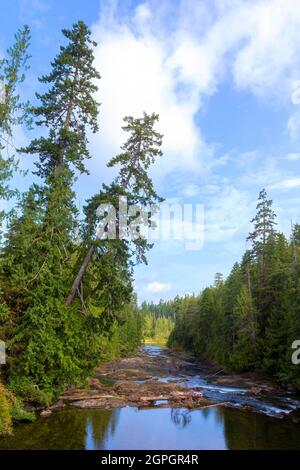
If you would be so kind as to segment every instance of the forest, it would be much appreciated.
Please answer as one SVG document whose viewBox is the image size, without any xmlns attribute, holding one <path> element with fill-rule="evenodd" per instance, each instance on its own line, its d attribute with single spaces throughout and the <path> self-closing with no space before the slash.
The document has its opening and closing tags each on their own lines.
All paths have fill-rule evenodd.
<svg viewBox="0 0 300 470">
<path fill-rule="evenodd" d="M 100 75 L 93 65 L 96 43 L 92 41 L 90 31 L 83 21 L 78 21 L 72 28 L 63 30 L 62 45 L 49 67 L 49 73 L 39 79 L 45 93 L 37 93 L 31 103 L 21 101 L 19 89 L 30 66 L 30 32 L 27 26 L 17 32 L 14 43 L 0 63 L 0 82 L 5 83 L 0 108 L 0 199 L 5 202 L 1 205 L 0 281 L 0 337 L 6 346 L 6 364 L 1 366 L 0 403 L 0 434 L 10 430 L 12 419 L 33 419 L 33 415 L 24 411 L 23 401 L 45 404 L 51 404 L 68 385 L 83 383 L 99 361 L 132 353 L 142 340 L 143 322 L 133 290 L 133 268 L 138 263 L 146 263 L 147 251 L 152 247 L 142 237 L 132 240 L 117 235 L 114 240 L 97 237 L 97 228 L 103 219 L 96 209 L 102 204 L 110 204 L 118 210 L 119 197 L 126 197 L 128 206 L 137 204 L 141 207 L 160 201 L 148 173 L 149 166 L 161 155 L 162 136 L 154 129 L 159 115 L 145 113 L 139 118 L 125 115 L 123 129 L 128 138 L 117 155 L 109 161 L 108 167 L 116 167 L 117 177 L 108 185 L 99 184 L 99 192 L 87 200 L 82 211 L 77 210 L 73 185 L 79 175 L 87 173 L 86 162 L 90 157 L 88 146 L 88 134 L 99 132 L 98 117 L 100 106 L 93 97 L 100 83 Z M 13 176 L 30 177 L 21 168 L 20 159 L 34 158 L 33 182 L 25 192 L 21 192 L 12 185 Z M 27 126 L 34 137 L 25 148 L 15 149 L 14 132 L 17 126 Z"/>
<path fill-rule="evenodd" d="M 224 280 L 221 273 L 216 273 L 214 285 L 206 288 L 198 295 L 175 298 L 171 304 L 175 312 L 175 327 L 168 341 L 169 347 L 178 347 L 191 351 L 202 359 L 213 361 L 227 369 L 241 371 L 257 371 L 271 375 L 284 384 L 291 384 L 300 389 L 300 376 L 299 367 L 292 362 L 293 342 L 300 338 L 300 224 L 293 224 L 290 240 L 277 230 L 276 215 L 266 191 L 262 190 L 259 195 L 256 214 L 251 221 L 253 228 L 247 239 L 251 246 L 244 254 L 240 262 L 235 263 L 228 277 Z"/>
<path fill-rule="evenodd" d="M 74 185 L 79 175 L 88 174 L 87 162 L 90 158 L 89 135 L 100 132 L 101 106 L 93 97 L 101 84 L 101 76 L 94 66 L 94 50 L 97 44 L 93 41 L 91 32 L 83 21 L 79 21 L 70 28 L 62 30 L 62 45 L 49 66 L 48 74 L 38 78 L 44 92 L 37 92 L 30 102 L 23 101 L 19 90 L 26 78 L 30 65 L 30 31 L 27 26 L 17 31 L 14 42 L 0 62 L 0 83 L 4 84 L 0 101 L 0 339 L 6 344 L 6 362 L 0 368 L 0 435 L 10 434 L 13 421 L 34 420 L 35 416 L 25 405 L 31 403 L 49 406 L 70 386 L 83 386 L 98 363 L 133 354 L 144 341 L 151 342 L 190 352 L 202 360 L 214 363 L 227 370 L 260 372 L 273 377 L 281 383 L 300 389 L 300 370 L 291 360 L 293 342 L 300 338 L 300 223 L 293 224 L 290 239 L 278 230 L 272 202 L 264 188 L 259 194 L 256 213 L 251 221 L 253 229 L 247 238 L 250 247 L 225 279 L 221 273 L 216 274 L 214 284 L 198 294 L 161 302 L 157 304 L 144 302 L 139 306 L 134 288 L 134 269 L 137 264 L 147 264 L 147 256 L 153 245 L 141 236 L 131 238 L 122 236 L 119 208 L 120 198 L 126 198 L 128 206 L 145 208 L 164 201 L 157 193 L 150 175 L 151 166 L 161 158 L 163 137 L 157 130 L 159 115 L 144 113 L 141 117 L 125 116 L 123 130 L 127 137 L 120 150 L 107 164 L 117 174 L 108 185 L 99 180 L 99 191 L 86 200 L 82 211 L 77 206 Z M 103 215 L 96 210 L 102 205 L 114 207 L 116 216 L 116 237 L 98 237 L 98 226 L 104 225 L 104 235 L 111 231 Z M 20 126 L 26 128 L 33 138 L 24 148 L 15 148 L 15 129 Z M 16 175 L 31 182 L 28 189 L 21 191 L 12 183 Z M 24 170 L 23 161 L 33 161 L 33 170 Z M 143 222 L 147 227 L 150 222 L 147 218 Z"/>
<path fill-rule="evenodd" d="M 143 302 L 139 309 L 143 319 L 143 337 L 147 344 L 148 343 L 160 344 L 164 346 L 167 342 L 169 337 L 171 334 L 174 327 L 175 313 L 172 302 L 166 302 L 160 301 L 158 304 Z"/>
</svg>

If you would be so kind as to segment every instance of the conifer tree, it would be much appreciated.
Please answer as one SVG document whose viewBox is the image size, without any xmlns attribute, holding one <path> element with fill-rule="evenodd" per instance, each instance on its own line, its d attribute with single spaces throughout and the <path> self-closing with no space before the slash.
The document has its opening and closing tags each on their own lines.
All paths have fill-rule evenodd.
<svg viewBox="0 0 300 470">
<path fill-rule="evenodd" d="M 18 162 L 14 152 L 13 131 L 13 127 L 23 124 L 30 125 L 30 114 L 28 111 L 28 103 L 23 103 L 18 90 L 19 86 L 25 79 L 25 73 L 28 69 L 29 56 L 28 51 L 30 39 L 30 34 L 28 26 L 25 26 L 16 32 L 14 45 L 8 49 L 5 57 L 0 62 L 0 246 L 2 242 L 3 225 L 8 216 L 9 212 L 5 207 L 5 202 L 10 199 L 19 192 L 11 187 L 10 182 L 14 174 L 18 169 Z M 2 281 L 3 277 L 1 261 L 0 263 L 0 332 L 2 324 L 8 319 L 9 311 L 3 292 L 4 286 Z"/>
<path fill-rule="evenodd" d="M 234 308 L 237 298 L 240 292 L 241 288 L 243 284 L 243 277 L 242 268 L 239 263 L 235 263 L 231 271 L 224 284 L 224 297 L 223 302 L 224 308 L 223 339 L 224 344 L 223 344 L 225 356 L 228 357 L 232 353 L 233 349 L 236 339 L 237 330 L 236 319 Z"/>
<path fill-rule="evenodd" d="M 276 215 L 272 208 L 272 200 L 267 199 L 267 194 L 265 189 L 260 191 L 258 199 L 258 203 L 256 207 L 257 213 L 255 217 L 250 221 L 254 225 L 254 229 L 247 238 L 247 241 L 251 241 L 252 245 L 252 253 L 256 260 L 261 261 L 262 265 L 262 269 L 264 270 L 266 261 L 267 253 L 268 242 L 271 238 L 275 236 L 276 230 L 275 232 L 276 221 L 275 223 Z"/>
<path fill-rule="evenodd" d="M 247 286 L 243 285 L 235 303 L 234 310 L 236 329 L 236 339 L 233 351 L 233 355 L 230 359 L 232 366 L 240 370 L 254 370 L 256 369 L 259 357 L 259 346 L 257 340 L 257 323 L 256 319 L 257 313 Z"/>
<path fill-rule="evenodd" d="M 93 340 L 90 336 L 92 326 L 89 320 L 80 316 L 76 309 L 66 309 L 64 300 L 67 292 L 76 247 L 72 242 L 76 211 L 72 186 L 76 170 L 80 172 L 86 171 L 84 159 L 89 157 L 86 133 L 89 126 L 94 133 L 97 129 L 97 104 L 92 95 L 97 89 L 94 80 L 100 77 L 93 65 L 93 57 L 91 33 L 83 22 L 79 21 L 72 29 L 62 31 L 69 42 L 52 62 L 52 70 L 48 76 L 42 77 L 41 81 L 49 85 L 49 89 L 42 95 L 38 95 L 41 105 L 31 110 L 38 119 L 37 125 L 48 128 L 48 136 L 33 140 L 23 151 L 28 154 L 38 154 L 37 174 L 44 179 L 44 184 L 32 186 L 24 197 L 20 217 L 14 219 L 7 236 L 7 242 L 4 248 L 3 268 L 9 280 L 4 293 L 10 312 L 9 323 L 11 327 L 9 332 L 10 372 L 11 377 L 27 376 L 36 384 L 52 392 L 53 387 L 62 387 L 64 383 L 73 381 L 88 373 L 88 366 L 92 363 L 98 339 Z M 17 280 L 22 290 L 23 303 L 15 316 L 14 299 L 20 297 L 10 295 L 17 287 Z M 30 238 L 32 245 L 23 257 L 19 255 Z M 19 248 L 16 252 L 13 248 L 14 240 Z"/>
<path fill-rule="evenodd" d="M 154 130 L 154 125 L 159 119 L 158 115 L 154 114 L 149 115 L 145 113 L 142 118 L 137 118 L 129 117 L 123 118 L 126 124 L 123 128 L 124 131 L 129 133 L 129 137 L 122 148 L 122 152 L 111 160 L 108 164 L 109 167 L 120 165 L 120 169 L 117 177 L 110 187 L 104 186 L 102 191 L 89 201 L 89 214 L 91 214 L 91 218 L 88 222 L 88 226 L 92 228 L 92 236 L 95 236 L 95 216 L 97 208 L 101 203 L 110 201 L 115 208 L 117 213 L 118 207 L 119 197 L 126 196 L 128 205 L 139 204 L 144 207 L 148 205 L 162 201 L 154 189 L 152 181 L 148 174 L 148 170 L 151 164 L 153 164 L 156 158 L 162 155 L 160 148 L 162 141 L 162 135 Z M 94 239 L 79 269 L 66 302 L 69 306 L 73 301 L 76 294 L 79 290 L 82 279 L 87 269 L 96 250 L 98 241 Z M 152 247 L 142 237 L 138 237 L 134 242 L 134 250 L 137 255 L 138 261 L 146 262 L 145 251 Z M 122 242 L 122 249 L 129 250 L 126 242 L 121 240 L 117 232 L 117 239 Z"/>
<path fill-rule="evenodd" d="M 50 87 L 48 91 L 42 95 L 37 93 L 37 97 L 40 101 L 41 105 L 31 109 L 37 120 L 37 125 L 45 127 L 49 130 L 48 136 L 34 139 L 24 151 L 29 154 L 38 154 L 39 158 L 36 163 L 38 176 L 45 177 L 53 174 L 54 169 L 77 169 L 80 173 L 87 172 L 85 165 L 85 159 L 91 158 L 87 147 L 88 142 L 86 132 L 89 127 L 94 133 L 98 130 L 97 116 L 99 106 L 92 95 L 98 90 L 95 81 L 100 79 L 100 75 L 93 65 L 94 58 L 93 49 L 97 44 L 91 39 L 91 33 L 83 21 L 78 21 L 71 30 L 64 29 L 63 34 L 68 41 L 67 45 L 60 48 L 60 52 L 51 64 L 52 69 L 49 75 L 41 77 L 40 81 Z"/>
<path fill-rule="evenodd" d="M 292 225 L 291 243 L 292 247 L 292 262 L 295 267 L 296 267 L 299 260 L 300 250 L 300 224 L 299 224 Z"/>
<path fill-rule="evenodd" d="M 292 238 L 295 244 L 295 246 L 299 248 L 300 246 L 300 224 L 298 223 L 296 224 L 294 224 L 292 231 Z"/>
<path fill-rule="evenodd" d="M 249 253 L 249 262 L 255 261 L 255 265 L 251 268 L 251 264 L 247 266 L 247 274 L 249 282 L 253 284 L 253 294 L 256 298 L 258 309 L 258 318 L 259 326 L 262 330 L 263 335 L 267 324 L 267 317 L 272 299 L 272 293 L 270 290 L 270 274 L 273 266 L 277 233 L 275 228 L 276 224 L 275 220 L 276 216 L 272 208 L 272 200 L 267 198 L 267 194 L 265 188 L 259 193 L 256 216 L 250 221 L 254 225 L 254 229 L 247 238 L 247 241 L 251 241 L 252 247 Z"/>
<path fill-rule="evenodd" d="M 13 46 L 9 48 L 5 57 L 0 62 L 0 228 L 5 214 L 1 204 L 2 202 L 12 197 L 16 192 L 11 189 L 9 182 L 17 168 L 17 161 L 14 153 L 13 134 L 13 128 L 24 123 L 30 126 L 30 114 L 28 110 L 28 103 L 22 103 L 18 89 L 19 85 L 25 80 L 25 73 L 28 69 L 28 62 L 30 57 L 28 53 L 28 49 L 30 41 L 30 34 L 28 26 L 24 26 L 23 29 L 18 30 L 15 36 L 15 42 Z"/>
<path fill-rule="evenodd" d="M 214 284 L 216 288 L 217 287 L 221 285 L 223 281 L 223 274 L 219 272 L 218 271 L 215 275 L 215 280 Z"/>
</svg>

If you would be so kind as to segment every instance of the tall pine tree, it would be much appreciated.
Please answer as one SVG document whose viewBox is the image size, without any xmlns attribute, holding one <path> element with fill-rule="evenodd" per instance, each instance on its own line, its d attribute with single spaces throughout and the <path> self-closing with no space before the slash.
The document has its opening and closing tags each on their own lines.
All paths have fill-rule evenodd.
<svg viewBox="0 0 300 470">
<path fill-rule="evenodd" d="M 158 115 L 154 114 L 149 115 L 145 113 L 142 118 L 126 117 L 124 120 L 126 124 L 123 128 L 124 131 L 129 133 L 129 137 L 122 148 L 122 153 L 113 158 L 108 164 L 109 167 L 120 166 L 119 174 L 110 187 L 104 185 L 103 190 L 89 201 L 87 223 L 89 236 L 87 242 L 90 246 L 76 276 L 66 303 L 70 305 L 79 291 L 82 280 L 88 268 L 99 243 L 95 236 L 96 220 L 95 220 L 97 208 L 100 204 L 107 203 L 111 203 L 114 207 L 118 218 L 119 202 L 121 197 L 126 197 L 128 206 L 138 204 L 142 207 L 146 207 L 152 204 L 162 201 L 154 189 L 152 181 L 148 174 L 148 170 L 151 164 L 153 164 L 156 158 L 162 155 L 160 148 L 162 141 L 162 135 L 155 131 L 154 126 L 159 119 Z M 152 246 L 140 235 L 133 240 L 134 250 L 138 261 L 146 262 L 145 252 Z M 130 249 L 127 243 L 123 238 L 118 228 L 117 224 L 116 236 L 118 249 L 123 253 L 120 259 L 127 263 L 128 254 Z M 108 247 L 113 247 L 114 243 L 110 243 Z M 113 257 L 115 264 L 117 258 Z M 127 258 L 125 253 L 127 250 Z"/>
<path fill-rule="evenodd" d="M 93 362 L 97 338 L 93 341 L 90 335 L 93 330 L 90 319 L 82 317 L 76 309 L 67 309 L 65 302 L 76 247 L 72 241 L 76 215 L 76 210 L 72 186 L 76 170 L 81 173 L 86 171 L 84 160 L 89 157 L 86 132 L 88 128 L 96 133 L 98 105 L 92 95 L 97 89 L 94 81 L 100 77 L 93 65 L 93 44 L 91 34 L 84 22 L 80 21 L 72 29 L 62 31 L 69 43 L 61 47 L 60 52 L 53 62 L 51 73 L 40 80 L 50 87 L 43 95 L 37 95 L 42 105 L 31 109 L 37 120 L 37 125 L 48 129 L 48 136 L 33 140 L 23 151 L 28 154 L 38 154 L 37 173 L 45 181 L 41 186 L 33 185 L 24 197 L 20 208 L 21 215 L 13 220 L 8 234 L 3 256 L 4 271 L 10 280 L 4 293 L 9 307 L 9 331 L 8 335 L 10 375 L 28 377 L 37 386 L 52 390 L 85 375 Z M 19 282 L 24 300 L 16 316 L 14 306 L 14 298 L 19 299 L 17 292 Z M 23 250 L 23 257 L 18 255 L 31 238 L 32 244 L 29 250 Z M 19 250 L 13 250 L 15 241 Z M 21 240 L 20 233 L 25 234 Z"/>
</svg>

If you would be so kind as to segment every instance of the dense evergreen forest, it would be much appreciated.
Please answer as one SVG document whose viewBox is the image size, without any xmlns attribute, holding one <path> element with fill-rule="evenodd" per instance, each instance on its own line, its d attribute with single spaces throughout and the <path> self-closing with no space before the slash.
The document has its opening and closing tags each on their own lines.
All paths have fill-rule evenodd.
<svg viewBox="0 0 300 470">
<path fill-rule="evenodd" d="M 143 336 L 146 342 L 152 342 L 156 344 L 160 344 L 164 345 L 167 341 L 172 332 L 174 327 L 175 313 L 174 307 L 172 302 L 166 302 L 160 301 L 158 304 L 143 302 L 140 308 L 140 310 L 143 320 Z"/>
<path fill-rule="evenodd" d="M 167 303 L 168 308 L 172 307 L 176 313 L 175 327 L 169 339 L 169 345 L 173 347 L 181 347 L 193 352 L 202 359 L 214 361 L 226 368 L 242 371 L 259 371 L 270 374 L 283 383 L 292 384 L 300 390 L 300 377 L 299 366 L 292 364 L 293 342 L 300 338 L 300 224 L 295 224 L 292 228 L 292 233 L 289 240 L 276 229 L 276 215 L 272 208 L 272 201 L 268 199 L 266 191 L 262 190 L 259 195 L 256 214 L 252 221 L 253 229 L 247 239 L 252 247 L 245 252 L 241 262 L 234 265 L 228 277 L 224 281 L 221 273 L 216 274 L 214 285 L 206 288 L 198 295 L 177 298 L 171 303 Z"/>
<path fill-rule="evenodd" d="M 46 404 L 53 402 L 67 385 L 82 383 L 99 361 L 133 352 L 141 343 L 143 331 L 143 320 L 133 292 L 133 268 L 138 263 L 146 263 L 146 253 L 151 247 L 142 237 L 132 240 L 118 236 L 113 240 L 97 237 L 97 228 L 103 219 L 96 210 L 100 204 L 111 204 L 118 214 L 119 197 L 127 197 L 128 207 L 138 204 L 142 207 L 161 201 L 148 175 L 149 166 L 161 155 L 162 136 L 154 130 L 159 115 L 145 113 L 141 118 L 125 117 L 123 130 L 128 137 L 119 154 L 108 162 L 108 167 L 117 167 L 117 175 L 110 185 L 99 184 L 99 192 L 89 199 L 80 214 L 75 203 L 74 182 L 79 175 L 87 173 L 86 161 L 90 158 L 87 133 L 98 133 L 99 103 L 95 102 L 94 95 L 100 85 L 100 76 L 93 65 L 95 44 L 91 39 L 91 31 L 81 20 L 70 29 L 63 30 L 63 44 L 50 66 L 48 75 L 39 78 L 45 92 L 37 93 L 33 104 L 21 102 L 19 86 L 26 78 L 26 72 L 30 64 L 30 33 L 27 26 L 17 32 L 14 43 L 0 63 L 0 80 L 4 85 L 5 96 L 0 105 L 0 198 L 6 202 L 1 207 L 0 282 L 0 339 L 6 343 L 6 364 L 1 366 L 0 387 L 0 433 L 10 431 L 11 415 L 16 419 L 34 417 L 22 409 L 22 401 Z M 16 150 L 14 144 L 14 131 L 17 125 L 28 126 L 34 137 L 27 147 Z M 33 182 L 27 191 L 21 193 L 13 188 L 13 177 L 20 173 Z M 18 159 L 34 158 L 35 170 L 31 176 L 20 171 Z"/>
</svg>

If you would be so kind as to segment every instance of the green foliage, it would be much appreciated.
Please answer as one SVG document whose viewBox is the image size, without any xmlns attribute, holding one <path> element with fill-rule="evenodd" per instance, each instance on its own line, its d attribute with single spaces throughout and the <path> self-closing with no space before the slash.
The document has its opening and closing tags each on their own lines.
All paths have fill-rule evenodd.
<svg viewBox="0 0 300 470">
<path fill-rule="evenodd" d="M 46 127 L 49 131 L 48 137 L 43 137 L 33 140 L 29 146 L 22 150 L 29 154 L 39 154 L 39 159 L 36 164 L 38 176 L 47 177 L 59 166 L 73 166 L 81 173 L 86 172 L 84 159 L 89 158 L 89 153 L 87 146 L 86 128 L 88 127 L 95 133 L 98 129 L 97 118 L 99 104 L 94 100 L 93 95 L 98 89 L 95 83 L 101 77 L 93 65 L 94 56 L 93 49 L 97 44 L 91 40 L 91 33 L 83 21 L 78 21 L 71 30 L 63 29 L 63 35 L 68 39 L 68 45 L 60 47 L 60 52 L 51 64 L 52 69 L 49 75 L 41 77 L 40 81 L 51 87 L 43 95 L 36 93 L 37 97 L 40 101 L 41 105 L 32 109 L 33 114 L 38 118 L 37 125 Z"/>
<path fill-rule="evenodd" d="M 0 436 L 3 436 L 8 435 L 12 433 L 12 396 L 4 386 L 4 385 L 0 383 Z"/>
<path fill-rule="evenodd" d="M 152 342 L 158 344 L 165 344 L 171 333 L 174 327 L 174 322 L 171 316 L 160 315 L 159 313 L 162 302 L 157 306 L 153 304 L 149 304 L 150 310 L 147 303 L 143 303 L 141 307 L 141 313 L 143 321 L 143 337 L 146 342 Z"/>
<path fill-rule="evenodd" d="M 254 370 L 258 368 L 258 361 L 259 357 L 258 355 L 257 332 L 257 315 L 256 308 L 250 295 L 247 287 L 243 285 L 236 299 L 234 310 L 236 334 L 236 339 L 233 348 L 233 352 L 231 360 L 233 366 L 239 370 Z"/>
<path fill-rule="evenodd" d="M 6 303 L 3 298 L 3 294 L 0 289 L 0 326 L 7 320 L 9 316 L 9 312 L 8 307 Z"/>
<path fill-rule="evenodd" d="M 119 317 L 118 321 L 114 323 L 110 339 L 111 357 L 125 356 L 129 354 L 133 354 L 137 347 L 140 346 L 142 337 L 142 317 L 137 307 L 134 303 L 132 303 L 125 306 Z"/>
<path fill-rule="evenodd" d="M 7 137 L 12 136 L 12 130 L 13 126 L 24 123 L 24 121 L 28 120 L 28 103 L 22 103 L 17 89 L 18 85 L 24 81 L 25 77 L 24 72 L 28 70 L 28 61 L 30 57 L 27 53 L 30 41 L 30 32 L 28 27 L 26 24 L 22 29 L 18 30 L 15 36 L 15 42 L 13 46 L 8 49 L 5 57 L 0 60 L 0 79 L 1 83 L 4 83 L 4 92 L 5 94 L 3 102 L 0 103 L 0 117 L 1 143 L 3 143 L 5 135 Z"/>
<path fill-rule="evenodd" d="M 13 421 L 19 422 L 23 421 L 27 421 L 31 422 L 35 421 L 36 417 L 35 413 L 26 411 L 24 408 L 22 401 L 18 399 L 16 399 L 13 403 L 11 412 L 12 414 Z"/>
<path fill-rule="evenodd" d="M 117 302 L 123 298 L 118 295 L 119 290 L 125 294 L 125 300 L 128 301 L 129 287 L 131 283 L 132 271 L 134 264 L 147 263 L 146 254 L 152 247 L 142 235 L 141 230 L 142 225 L 150 226 L 151 222 L 147 216 L 141 216 L 142 212 L 147 213 L 146 209 L 151 210 L 149 206 L 162 200 L 155 191 L 151 179 L 148 174 L 149 165 L 154 162 L 155 157 L 163 155 L 160 149 L 162 142 L 162 136 L 153 128 L 159 117 L 155 114 L 149 115 L 145 112 L 142 118 L 125 117 L 124 121 L 128 124 L 122 129 L 130 134 L 122 148 L 123 152 L 108 163 L 111 168 L 116 165 L 120 166 L 118 175 L 111 185 L 103 185 L 99 193 L 91 198 L 84 209 L 85 219 L 82 238 L 87 247 L 87 253 L 82 263 L 78 267 L 77 273 L 67 300 L 67 305 L 72 304 L 78 292 L 84 276 L 88 270 L 88 277 L 94 269 L 96 273 L 97 277 L 90 281 L 89 286 L 96 285 L 99 269 L 105 284 L 112 294 L 105 295 L 110 303 Z M 109 225 L 104 214 L 98 213 L 99 206 L 104 207 L 115 214 L 113 238 L 106 236 L 109 231 Z M 120 202 L 125 199 L 128 210 L 125 224 L 120 224 Z M 137 220 L 139 216 L 135 235 L 131 236 L 129 228 L 130 224 Z M 102 264 L 107 256 L 107 269 L 102 270 Z M 134 214 L 130 215 L 130 209 L 134 206 Z M 102 236 L 98 235 L 102 228 Z M 101 292 L 101 285 L 97 291 Z"/>
<path fill-rule="evenodd" d="M 51 396 L 48 395 L 43 391 L 38 388 L 38 386 L 33 383 L 30 378 L 23 376 L 16 376 L 11 378 L 9 382 L 8 389 L 16 396 L 21 399 L 25 399 L 30 402 L 47 406 L 51 401 Z M 20 409 L 19 403 L 17 408 Z"/>
<path fill-rule="evenodd" d="M 3 375 L 10 389 L 17 397 L 10 412 L 16 420 L 33 419 L 22 409 L 22 400 L 49 406 L 69 384 L 82 385 L 100 361 L 132 353 L 141 344 L 143 322 L 133 294 L 132 279 L 134 262 L 146 261 L 145 253 L 150 247 L 142 237 L 131 243 L 119 236 L 114 240 L 97 240 L 97 206 L 102 203 L 117 205 L 120 196 L 127 196 L 130 205 L 139 203 L 144 206 L 159 200 L 148 174 L 149 167 L 161 153 L 160 149 L 162 138 L 153 128 L 159 116 L 144 114 L 141 119 L 125 118 L 129 138 L 122 149 L 123 153 L 110 162 L 110 166 L 120 165 L 119 175 L 111 185 L 104 185 L 101 191 L 87 202 L 83 212 L 84 220 L 80 223 L 73 188 L 77 175 L 86 172 L 85 162 L 89 157 L 87 134 L 98 130 L 98 105 L 93 96 L 97 89 L 96 81 L 101 77 L 93 65 L 95 44 L 91 39 L 91 33 L 83 22 L 79 21 L 69 30 L 63 30 L 66 43 L 51 64 L 50 73 L 39 80 L 48 87 L 45 93 L 36 95 L 40 104 L 30 110 L 36 119 L 36 126 L 41 127 L 43 137 L 35 138 L 22 152 L 38 156 L 36 162 L 38 181 L 19 197 L 9 218 L 3 244 L 0 249 L 0 338 L 6 342 L 7 360 Z M 23 33 L 18 33 L 16 47 L 11 51 L 12 69 L 3 68 L 7 76 L 15 70 L 14 86 L 20 82 L 19 69 L 26 64 L 29 33 L 26 27 Z M 80 267 L 82 256 L 90 245 L 94 256 L 88 266 L 85 278 L 81 278 L 75 289 L 76 301 L 66 302 L 75 274 Z M 18 100 L 14 98 L 3 112 L 1 125 L 8 134 L 13 122 L 12 111 L 22 111 Z M 3 188 L 12 173 L 3 172 Z"/>
<path fill-rule="evenodd" d="M 31 422 L 35 420 L 35 415 L 33 412 L 29 412 L 25 411 L 23 405 L 22 400 L 14 395 L 11 390 L 7 388 L 0 382 L 0 436 L 6 436 L 12 434 L 12 427 L 13 421 L 31 421 Z"/>
<path fill-rule="evenodd" d="M 159 116 L 154 113 L 150 115 L 144 112 L 143 118 L 133 118 L 131 115 L 124 118 L 125 125 L 122 129 L 129 134 L 128 139 L 122 147 L 123 152 L 110 160 L 107 167 L 121 166 L 116 182 L 119 186 L 128 192 L 130 197 L 135 197 L 135 203 L 140 202 L 140 203 L 149 204 L 162 200 L 157 194 L 154 189 L 152 181 L 149 177 L 147 171 L 156 158 L 162 156 L 161 146 L 163 136 L 153 129 L 155 124 L 159 119 Z"/>
<path fill-rule="evenodd" d="M 5 57 L 0 60 L 0 164 L 0 201 L 6 201 L 10 199 L 19 192 L 13 189 L 10 184 L 14 174 L 18 169 L 18 162 L 14 154 L 13 135 L 13 127 L 23 124 L 30 126 L 31 121 L 27 103 L 23 103 L 18 92 L 18 86 L 24 81 L 25 77 L 24 72 L 28 69 L 28 65 L 29 56 L 27 52 L 30 40 L 30 34 L 28 26 L 25 26 L 15 34 L 15 42 L 13 46 L 8 49 Z M 5 210 L 1 207 L 0 212 L 0 229 L 7 215 Z"/>
<path fill-rule="evenodd" d="M 227 279 L 223 281 L 219 272 L 214 285 L 205 289 L 200 295 L 175 299 L 171 304 L 176 313 L 175 327 L 169 338 L 169 345 L 177 347 L 179 346 L 192 351 L 202 358 L 217 362 L 228 368 L 243 371 L 260 371 L 271 374 L 284 383 L 291 383 L 300 389 L 300 367 L 292 364 L 292 342 L 300 338 L 300 318 L 299 311 L 300 275 L 299 226 L 294 225 L 291 241 L 286 240 L 285 236 L 275 230 L 275 215 L 272 209 L 272 201 L 268 200 L 266 192 L 260 191 L 256 217 L 252 221 L 254 229 L 248 238 L 252 244 L 251 249 L 244 254 L 241 264 L 236 263 Z M 171 302 L 167 302 L 168 309 Z"/>
</svg>

